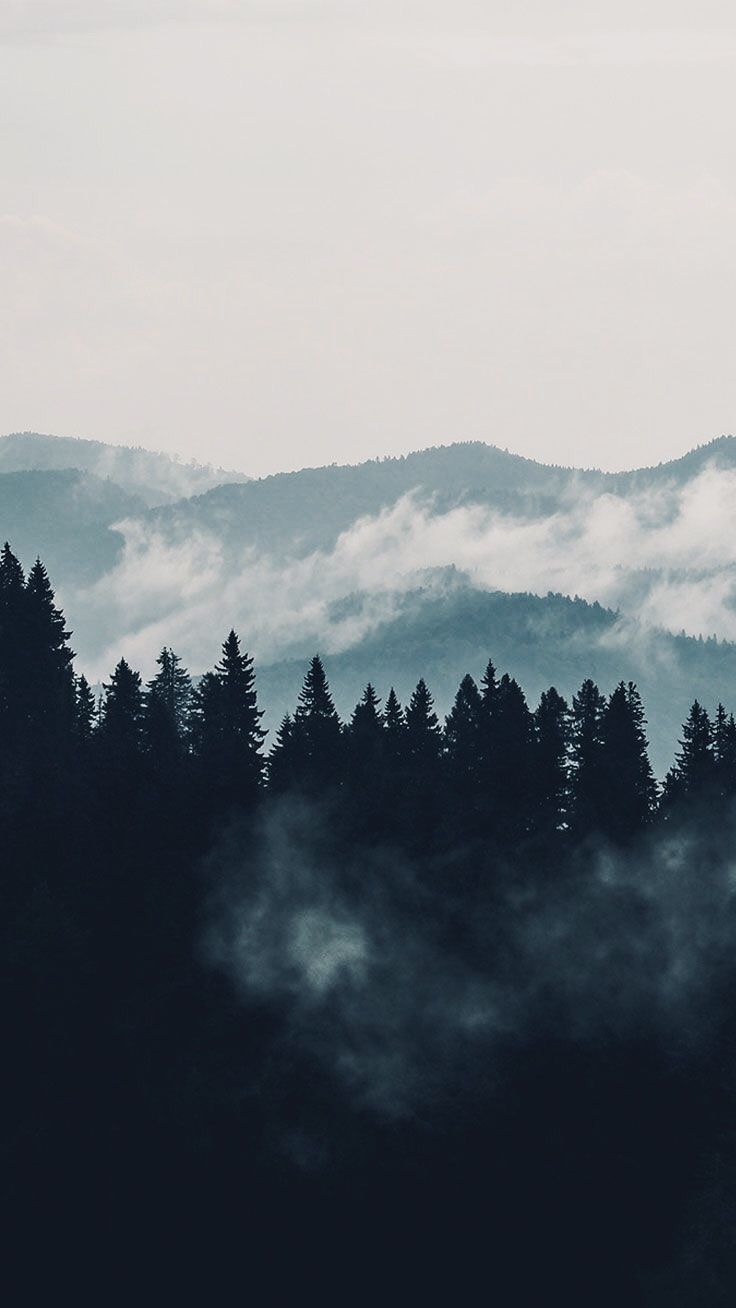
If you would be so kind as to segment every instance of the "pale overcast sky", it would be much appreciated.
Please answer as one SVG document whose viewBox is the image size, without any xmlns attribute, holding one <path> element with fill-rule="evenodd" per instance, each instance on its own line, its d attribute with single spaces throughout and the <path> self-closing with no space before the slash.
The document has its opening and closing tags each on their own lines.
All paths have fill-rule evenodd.
<svg viewBox="0 0 736 1308">
<path fill-rule="evenodd" d="M 630 0 L 208 0 L 0 0 L 0 431 L 28 429 L 143 444 L 260 473 L 312 463 L 353 460 L 477 437 L 541 459 L 616 467 L 660 460 L 736 427 L 736 11 L 731 3 Z"/>
</svg>

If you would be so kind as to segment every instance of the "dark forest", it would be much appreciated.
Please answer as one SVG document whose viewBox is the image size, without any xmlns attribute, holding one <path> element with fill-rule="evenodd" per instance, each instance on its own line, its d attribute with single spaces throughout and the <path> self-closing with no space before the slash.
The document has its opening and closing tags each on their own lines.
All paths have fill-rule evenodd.
<svg viewBox="0 0 736 1308">
<path fill-rule="evenodd" d="M 443 723 L 423 679 L 403 706 L 390 688 L 367 686 L 349 721 L 339 721 L 321 658 L 311 659 L 295 709 L 266 742 L 253 660 L 232 630 L 214 669 L 193 679 L 167 646 L 148 685 L 122 657 L 98 696 L 74 668 L 70 634 L 41 561 L 26 574 L 8 544 L 0 556 L 0 846 L 2 850 L 3 1053 L 2 1188 L 11 1243 L 29 1240 L 59 1268 L 84 1249 L 128 1248 L 120 1271 L 149 1262 L 145 1297 L 173 1292 L 172 1276 L 205 1264 L 209 1298 L 224 1267 L 242 1266 L 243 1298 L 258 1302 L 314 1293 L 325 1301 L 460 1302 L 690 1305 L 730 1303 L 735 1282 L 736 1142 L 734 1138 L 736 726 L 727 706 L 693 703 L 671 771 L 659 785 L 648 761 L 645 708 L 632 682 L 602 689 L 587 679 L 569 704 L 551 686 L 531 708 L 518 682 L 490 661 L 479 684 L 466 675 Z"/>
</svg>

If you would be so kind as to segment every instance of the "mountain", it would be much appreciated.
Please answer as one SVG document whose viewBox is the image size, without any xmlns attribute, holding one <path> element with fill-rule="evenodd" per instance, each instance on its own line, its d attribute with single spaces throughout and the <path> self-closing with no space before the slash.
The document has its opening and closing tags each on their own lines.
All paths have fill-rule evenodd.
<svg viewBox="0 0 736 1308">
<path fill-rule="evenodd" d="M 75 590 L 112 569 L 116 564 L 122 545 L 122 537 L 111 529 L 114 522 L 146 512 L 142 500 L 113 482 L 71 469 L 55 471 L 0 472 L 0 537 L 10 543 L 27 568 L 39 554 L 57 585 L 73 597 Z"/>
<path fill-rule="evenodd" d="M 166 454 L 141 448 L 110 445 L 97 441 L 24 432 L 11 434 L 0 438 L 0 473 L 26 471 L 74 469 L 114 481 L 124 490 L 138 498 L 144 506 L 151 507 L 201 493 L 225 481 L 236 482 L 248 480 L 243 474 L 193 462 L 184 463 Z"/>
<path fill-rule="evenodd" d="M 736 439 L 726 436 L 668 463 L 619 474 L 544 465 L 476 441 L 350 466 L 332 466 L 215 486 L 174 502 L 150 504 L 181 477 L 205 482 L 220 474 L 143 452 L 34 435 L 0 439 L 0 469 L 15 459 L 88 462 L 117 476 L 60 468 L 0 472 L 0 539 L 8 538 L 26 566 L 42 554 L 73 626 L 81 665 L 94 677 L 106 675 L 121 652 L 148 675 L 162 643 L 172 643 L 194 670 L 214 663 L 221 635 L 233 624 L 257 658 L 271 726 L 295 702 L 306 657 L 318 648 L 327 656 L 338 704 L 347 714 L 369 678 L 406 698 L 420 675 L 428 677 L 443 713 L 465 671 L 479 675 L 488 656 L 518 677 L 533 700 L 550 683 L 568 696 L 591 674 L 608 690 L 619 678 L 637 680 L 648 702 L 657 767 L 670 763 L 682 719 L 695 694 L 711 707 L 719 697 L 736 709 L 734 645 L 674 635 L 678 630 L 736 638 L 736 555 L 731 546 L 736 500 Z M 455 579 L 438 581 L 455 566 Z M 130 488 L 145 481 L 145 494 Z"/>
<path fill-rule="evenodd" d="M 431 448 L 401 457 L 372 460 L 358 465 L 332 465 L 279 474 L 239 484 L 223 484 L 181 503 L 162 507 L 152 513 L 151 521 L 171 539 L 186 539 L 193 529 L 215 531 L 224 547 L 234 553 L 251 546 L 281 555 L 331 548 L 338 536 L 362 517 L 379 515 L 411 492 L 431 504 L 436 515 L 458 506 L 485 506 L 520 519 L 547 517 L 570 508 L 580 497 L 607 494 L 623 498 L 657 489 L 674 491 L 696 478 L 707 466 L 730 471 L 736 470 L 736 438 L 727 436 L 700 447 L 677 460 L 629 472 L 613 473 L 543 464 L 478 441 Z"/>
<path fill-rule="evenodd" d="M 325 664 L 338 711 L 347 719 L 369 679 L 384 699 L 392 685 L 405 705 L 419 677 L 423 675 L 435 697 L 438 713 L 447 714 L 462 676 L 469 671 L 479 681 L 490 657 L 500 674 L 507 671 L 519 681 L 533 708 L 541 692 L 552 684 L 570 701 L 586 677 L 592 677 L 607 694 L 619 680 L 633 680 L 641 690 L 648 716 L 651 757 L 656 771 L 662 776 L 672 762 L 685 717 L 695 696 L 711 711 L 721 699 L 736 711 L 736 643 L 698 639 L 637 626 L 602 606 L 558 595 L 488 593 L 459 582 L 440 593 L 434 588 L 406 594 L 399 611 L 347 650 L 325 655 Z M 258 666 L 259 697 L 267 712 L 266 725 L 273 731 L 286 711 L 293 712 L 309 656 L 315 649 L 305 646 L 302 656 Z M 355 596 L 348 603 L 356 615 L 367 597 Z"/>
</svg>

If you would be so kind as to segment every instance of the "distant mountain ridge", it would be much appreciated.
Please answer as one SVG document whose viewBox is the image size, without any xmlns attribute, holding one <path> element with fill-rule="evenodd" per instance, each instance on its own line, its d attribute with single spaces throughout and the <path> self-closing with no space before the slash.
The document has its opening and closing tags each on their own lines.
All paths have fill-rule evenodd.
<svg viewBox="0 0 736 1308">
<path fill-rule="evenodd" d="M 479 680 L 490 657 L 500 673 L 508 672 L 517 679 L 534 707 L 542 691 L 552 685 L 569 700 L 587 676 L 593 677 L 606 694 L 621 680 L 636 682 L 643 696 L 647 713 L 652 763 L 660 776 L 672 762 L 684 719 L 695 696 L 712 712 L 720 699 L 736 712 L 736 644 L 639 628 L 603 606 L 564 596 L 480 591 L 460 579 L 441 594 L 432 588 L 408 593 L 393 616 L 347 650 L 335 653 L 322 652 L 338 710 L 347 718 L 369 679 L 384 699 L 392 685 L 406 704 L 419 677 L 424 676 L 443 716 L 449 709 L 462 676 L 468 671 Z M 259 691 L 273 732 L 284 712 L 293 711 L 311 648 L 305 647 L 301 656 L 258 666 Z M 361 604 L 360 596 L 352 598 L 353 607 Z"/>
<path fill-rule="evenodd" d="M 147 508 L 203 492 L 224 481 L 234 482 L 248 480 L 244 474 L 194 462 L 184 463 L 167 454 L 142 448 L 116 445 L 80 438 L 55 436 L 23 431 L 0 437 L 0 472 L 51 471 L 74 469 L 114 481 L 124 490 L 138 497 Z"/>
<path fill-rule="evenodd" d="M 114 567 L 122 545 L 122 537 L 110 528 L 118 520 L 146 513 L 145 502 L 116 483 L 75 469 L 0 472 L 0 538 L 11 541 L 27 568 L 39 554 L 44 559 L 57 585 L 71 593 Z"/>
<path fill-rule="evenodd" d="M 479 675 L 488 655 L 518 678 L 532 699 L 550 683 L 569 696 L 587 675 L 597 676 L 606 691 L 622 676 L 639 682 L 649 708 L 655 765 L 671 761 L 680 724 L 695 694 L 711 708 L 719 697 L 736 710 L 736 645 L 673 636 L 686 621 L 672 621 L 711 585 L 722 620 L 688 629 L 733 634 L 727 620 L 736 607 L 736 573 L 724 525 L 736 499 L 730 478 L 703 481 L 694 508 L 700 534 L 696 550 L 679 508 L 685 491 L 708 469 L 736 473 L 736 438 L 722 437 L 667 463 L 615 473 L 542 464 L 480 442 L 460 443 L 361 464 L 312 468 L 251 480 L 218 481 L 221 470 L 181 464 L 164 456 L 91 442 L 20 434 L 0 439 L 0 540 L 8 538 L 26 567 L 41 554 L 73 627 L 81 668 L 107 676 L 109 658 L 123 653 L 147 673 L 162 643 L 173 643 L 195 671 L 206 668 L 211 644 L 232 624 L 257 654 L 263 699 L 272 728 L 280 712 L 293 707 L 307 656 L 319 648 L 325 654 L 339 707 L 349 713 L 368 677 L 406 698 L 420 674 L 426 676 L 444 713 L 465 671 Z M 601 520 L 610 557 L 587 578 L 585 549 Z M 422 590 L 421 573 L 456 566 L 462 582 Z M 608 496 L 590 538 L 580 533 L 581 508 Z M 533 559 L 539 549 L 539 567 L 518 571 L 514 552 Z M 643 610 L 659 586 L 670 609 Z M 443 522 L 441 515 L 457 508 L 482 510 Z M 563 580 L 551 580 L 560 557 L 569 561 Z M 599 577 L 618 576 L 617 590 L 597 585 Z M 494 566 L 477 570 L 481 547 Z M 604 607 L 550 591 L 607 601 Z M 720 517 L 715 527 L 710 510 L 720 495 Z M 52 466 L 13 470 L 22 461 Z M 361 612 L 363 590 L 374 600 Z M 675 549 L 666 534 L 671 525 L 677 536 Z M 426 558 L 425 542 L 441 542 Z M 188 493 L 172 498 L 185 482 Z"/>
<path fill-rule="evenodd" d="M 627 472 L 607 472 L 543 464 L 481 442 L 458 443 L 354 465 L 329 465 L 276 474 L 237 485 L 224 483 L 189 500 L 155 509 L 150 520 L 171 539 L 184 539 L 194 528 L 216 531 L 224 547 L 236 551 L 248 546 L 301 555 L 328 547 L 359 518 L 380 514 L 412 491 L 431 503 L 438 514 L 459 505 L 483 505 L 520 518 L 545 517 L 567 507 L 583 493 L 625 496 L 659 487 L 679 488 L 710 464 L 721 469 L 736 469 L 736 437 L 723 436 L 675 460 Z"/>
</svg>

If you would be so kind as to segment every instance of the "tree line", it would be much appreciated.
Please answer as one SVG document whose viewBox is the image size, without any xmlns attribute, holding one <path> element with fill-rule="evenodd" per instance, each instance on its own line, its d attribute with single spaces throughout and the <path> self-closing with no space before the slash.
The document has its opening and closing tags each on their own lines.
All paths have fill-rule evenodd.
<svg viewBox="0 0 736 1308">
<path fill-rule="evenodd" d="M 69 632 L 42 562 L 25 572 L 7 544 L 0 555 L 0 947 L 4 977 L 0 1197 L 9 1220 L 48 1252 L 51 1235 L 88 1248 L 119 1230 L 128 1249 L 136 1222 L 158 1242 L 168 1225 L 177 1260 L 184 1242 L 216 1246 L 230 1223 L 240 1265 L 294 1266 L 301 1293 L 308 1257 L 330 1266 L 341 1249 L 352 1276 L 357 1267 L 394 1268 L 400 1230 L 411 1296 L 429 1247 L 446 1249 L 456 1294 L 456 1269 L 477 1255 L 477 1274 L 487 1274 L 489 1237 L 495 1261 L 506 1259 L 515 1286 L 533 1244 L 547 1293 L 549 1260 L 562 1250 L 582 1273 L 619 1275 L 614 1302 L 633 1301 L 627 1276 L 650 1248 L 654 1212 L 664 1259 L 678 1238 L 705 1121 L 719 1149 L 732 1120 L 731 1080 L 723 1076 L 717 1040 L 683 1081 L 624 1030 L 613 1056 L 608 1030 L 599 1050 L 558 1032 L 541 984 L 534 1038 L 515 1041 L 513 987 L 526 984 L 527 956 L 516 956 L 520 885 L 535 912 L 554 876 L 571 877 L 568 904 L 584 898 L 591 867 L 586 840 L 619 843 L 625 864 L 637 867 L 635 843 L 658 823 L 709 821 L 698 847 L 698 870 L 721 866 L 731 827 L 712 818 L 736 793 L 736 726 L 721 707 L 712 720 L 696 702 L 684 727 L 681 748 L 663 787 L 658 789 L 648 758 L 644 709 L 635 685 L 622 682 L 606 696 L 588 679 L 569 704 L 552 688 L 531 708 L 516 680 L 488 665 L 479 684 L 466 675 L 443 722 L 422 679 L 403 707 L 392 690 L 383 704 L 370 684 L 346 723 L 338 717 L 321 659 L 311 659 L 294 712 L 285 717 L 267 751 L 252 659 L 231 631 L 215 667 L 195 681 L 167 646 L 149 683 L 122 658 L 98 696 L 74 667 Z M 288 1004 L 278 992 L 243 994 L 204 954 L 212 904 L 271 873 L 262 846 L 292 818 L 297 822 L 286 856 L 317 865 L 326 889 L 359 915 L 380 868 L 380 911 L 392 915 L 397 938 L 447 953 L 449 972 L 511 987 L 509 1030 L 483 1045 L 462 1028 L 452 1093 L 431 1118 L 398 1123 L 358 1111 L 339 1089 L 341 1074 L 301 1044 Z M 591 925 L 614 955 L 652 907 L 629 888 L 613 894 L 614 922 Z M 420 1043 L 436 1019 L 419 996 L 412 1029 L 389 1022 L 374 1056 L 390 1068 L 393 1042 Z M 322 1006 L 297 1010 L 323 1040 L 330 1011 L 329 993 Z M 351 1005 L 336 1020 L 351 1050 Z M 530 1220 L 530 1196 L 543 1195 Z M 508 1089 L 497 1091 L 501 1065 Z"/>
<path fill-rule="evenodd" d="M 67 627 L 44 566 L 38 559 L 26 576 L 7 542 L 0 556 L 0 816 L 7 839 L 34 842 L 41 803 L 45 826 L 67 822 L 71 795 L 84 805 L 98 801 L 110 829 L 128 830 L 133 819 L 176 840 L 205 840 L 213 825 L 232 812 L 252 810 L 264 797 L 290 795 L 333 802 L 352 832 L 365 841 L 391 840 L 421 851 L 465 841 L 506 849 L 534 840 L 580 840 L 595 834 L 614 841 L 629 840 L 659 816 L 666 821 L 679 809 L 736 796 L 736 724 L 720 703 L 713 720 L 696 700 L 684 725 L 679 753 L 661 788 L 656 784 L 648 756 L 644 707 L 635 684 L 621 681 L 607 697 L 587 678 L 569 703 L 551 686 L 532 710 L 517 680 L 488 663 L 479 685 L 467 674 L 443 723 L 423 678 L 403 707 L 392 688 L 383 706 L 370 683 L 346 724 L 338 716 L 321 658 L 311 659 L 294 713 L 285 716 L 267 753 L 253 661 L 231 629 L 216 667 L 194 682 L 175 652 L 166 646 L 158 656 L 156 674 L 148 683 L 121 657 L 97 700 L 85 676 L 75 674 Z"/>
</svg>

